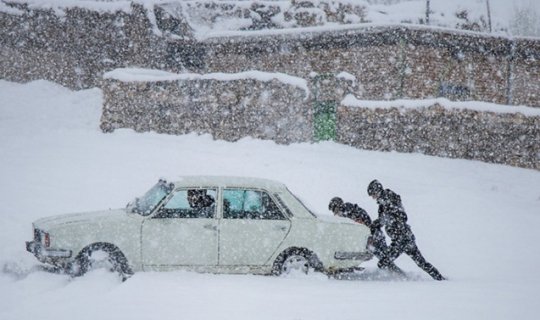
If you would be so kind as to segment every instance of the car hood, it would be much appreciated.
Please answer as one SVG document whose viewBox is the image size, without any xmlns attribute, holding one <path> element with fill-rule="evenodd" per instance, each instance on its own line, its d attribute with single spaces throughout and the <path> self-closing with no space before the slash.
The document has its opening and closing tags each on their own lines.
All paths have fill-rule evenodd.
<svg viewBox="0 0 540 320">
<path fill-rule="evenodd" d="M 127 214 L 125 209 L 118 209 L 112 210 L 99 211 L 93 212 L 77 213 L 60 215 L 43 218 L 35 221 L 34 224 L 35 227 L 46 231 L 53 228 L 73 224 L 83 224 L 95 222 L 102 222 L 106 220 L 116 220 L 120 218 L 125 217 Z"/>
</svg>

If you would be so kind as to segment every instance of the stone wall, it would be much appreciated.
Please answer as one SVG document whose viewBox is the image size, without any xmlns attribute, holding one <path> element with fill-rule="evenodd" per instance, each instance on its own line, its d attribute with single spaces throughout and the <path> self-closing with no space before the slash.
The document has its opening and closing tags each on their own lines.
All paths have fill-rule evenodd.
<svg viewBox="0 0 540 320">
<path fill-rule="evenodd" d="M 341 105 L 337 112 L 337 141 L 346 144 L 363 149 L 385 151 L 412 152 L 444 157 L 477 160 L 540 170 L 540 116 L 526 116 L 520 113 L 505 113 L 485 112 L 467 109 L 455 110 L 445 108 L 438 104 L 429 107 L 414 109 L 392 108 L 381 108 L 377 109 L 345 106 Z"/>
<path fill-rule="evenodd" d="M 511 80 L 509 84 L 510 95 L 511 95 L 510 101 L 525 105 L 535 106 L 539 106 L 540 96 L 540 41 L 531 39 L 520 39 L 515 41 L 514 58 L 514 63 L 510 66 Z"/>
<path fill-rule="evenodd" d="M 161 67 L 163 48 L 162 39 L 158 39 L 153 33 L 144 8 L 133 3 L 129 11 L 104 12 L 75 7 L 67 7 L 60 13 L 52 9 L 29 9 L 23 4 L 16 4 L 19 15 L 0 11 L 0 78 L 21 82 L 38 79 L 50 80 L 71 88 L 79 89 L 99 86 L 104 71 L 124 66 L 134 66 Z"/>
<path fill-rule="evenodd" d="M 311 78 L 310 92 L 297 86 L 276 79 L 263 81 L 255 79 L 220 80 L 208 75 L 175 75 L 183 80 L 154 81 L 111 79 L 106 80 L 103 91 L 105 102 L 100 126 L 106 132 L 121 128 L 131 128 L 137 131 L 152 131 L 171 134 L 207 133 L 218 139 L 233 141 L 249 136 L 262 139 L 270 139 L 279 143 L 314 142 L 314 107 L 317 101 L 337 101 L 338 95 L 328 95 L 325 86 L 338 87 L 343 94 L 349 91 L 346 80 L 330 77 L 317 81 Z M 503 108 L 504 112 L 478 111 L 474 102 L 461 103 L 460 109 L 454 109 L 435 102 L 429 107 L 389 107 L 373 108 L 372 102 L 357 100 L 351 105 L 346 99 L 337 107 L 335 121 L 337 142 L 363 149 L 384 151 L 413 152 L 443 157 L 475 160 L 540 170 L 540 112 L 533 108 L 519 107 L 521 113 L 511 111 L 516 107 L 491 105 L 482 108 L 489 110 Z M 322 89 L 324 94 L 316 93 Z"/>
<path fill-rule="evenodd" d="M 228 80 L 208 79 L 141 82 L 124 82 L 112 79 L 104 82 L 104 104 L 101 125 L 102 131 L 109 132 L 119 128 L 131 128 L 139 132 L 148 131 L 171 134 L 185 134 L 190 132 L 211 134 L 214 138 L 232 141 L 249 136 L 261 139 L 270 139 L 280 143 L 311 141 L 313 132 L 312 121 L 312 108 L 306 92 L 298 87 L 275 80 L 263 81 L 252 79 Z"/>
</svg>

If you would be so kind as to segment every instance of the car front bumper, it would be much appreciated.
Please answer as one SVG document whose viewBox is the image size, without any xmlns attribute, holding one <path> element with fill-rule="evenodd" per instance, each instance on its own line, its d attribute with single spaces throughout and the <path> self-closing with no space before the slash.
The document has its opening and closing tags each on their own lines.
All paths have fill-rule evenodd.
<svg viewBox="0 0 540 320">
<path fill-rule="evenodd" d="M 68 259 L 72 256 L 72 251 L 70 250 L 45 248 L 42 244 L 35 241 L 26 241 L 26 250 L 34 255 L 38 260 L 42 262 L 49 263 L 57 265 L 60 261 Z"/>
</svg>

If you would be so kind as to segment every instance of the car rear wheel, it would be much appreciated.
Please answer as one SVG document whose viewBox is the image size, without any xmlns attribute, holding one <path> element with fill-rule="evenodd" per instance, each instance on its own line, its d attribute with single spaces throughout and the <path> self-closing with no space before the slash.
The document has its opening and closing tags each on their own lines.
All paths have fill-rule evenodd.
<svg viewBox="0 0 540 320">
<path fill-rule="evenodd" d="M 94 244 L 82 250 L 71 267 L 72 275 L 77 276 L 81 276 L 93 270 L 104 269 L 118 274 L 124 282 L 133 273 L 129 267 L 127 260 L 121 251 L 113 245 L 107 244 Z"/>
<path fill-rule="evenodd" d="M 308 273 L 309 269 L 309 265 L 308 258 L 303 255 L 295 254 L 288 256 L 282 264 L 281 267 L 281 274 L 289 274 L 295 272 L 300 272 L 306 274 Z"/>
<path fill-rule="evenodd" d="M 292 273 L 298 272 L 300 273 L 307 274 L 311 271 L 309 270 L 322 271 L 322 263 L 318 259 L 315 254 L 308 250 L 303 248 L 292 248 L 281 253 L 276 259 L 274 263 L 272 273 L 275 275 L 286 275 Z"/>
</svg>

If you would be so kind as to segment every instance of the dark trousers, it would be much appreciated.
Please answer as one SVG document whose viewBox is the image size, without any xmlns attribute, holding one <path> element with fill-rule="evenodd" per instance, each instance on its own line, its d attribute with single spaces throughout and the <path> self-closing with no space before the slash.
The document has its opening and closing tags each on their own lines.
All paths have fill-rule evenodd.
<svg viewBox="0 0 540 320">
<path fill-rule="evenodd" d="M 379 229 L 373 231 L 372 236 L 372 245 L 371 252 L 379 259 L 378 266 L 381 269 L 386 269 L 401 275 L 405 275 L 405 273 L 391 260 L 386 257 L 389 248 L 386 243 L 385 237 L 382 231 Z"/>
<path fill-rule="evenodd" d="M 417 246 L 415 242 L 414 235 L 408 239 L 407 238 L 403 239 L 392 240 L 391 244 L 387 248 L 387 249 L 379 263 L 385 265 L 392 263 L 396 259 L 403 253 L 405 253 L 423 270 L 430 275 L 433 279 L 438 280 L 443 280 L 445 279 L 435 267 L 431 264 L 425 260 Z"/>
</svg>

